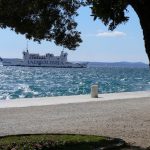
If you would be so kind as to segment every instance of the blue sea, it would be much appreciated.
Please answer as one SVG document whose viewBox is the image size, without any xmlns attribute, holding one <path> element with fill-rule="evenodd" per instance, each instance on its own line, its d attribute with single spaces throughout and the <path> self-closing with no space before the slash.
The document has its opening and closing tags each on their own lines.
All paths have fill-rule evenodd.
<svg viewBox="0 0 150 150">
<path fill-rule="evenodd" d="M 0 66 L 0 100 L 5 99 L 28 98 L 37 97 L 56 96 L 88 94 L 90 93 L 90 88 L 92 84 L 99 84 L 99 93 L 105 93 L 124 92 L 139 91 L 143 91 L 150 90 L 150 71 L 148 68 L 144 68 L 110 67 L 103 67 L 95 68 L 97 67 L 83 68 L 76 69 L 74 68 L 45 68 L 11 67 L 6 67 Z"/>
</svg>

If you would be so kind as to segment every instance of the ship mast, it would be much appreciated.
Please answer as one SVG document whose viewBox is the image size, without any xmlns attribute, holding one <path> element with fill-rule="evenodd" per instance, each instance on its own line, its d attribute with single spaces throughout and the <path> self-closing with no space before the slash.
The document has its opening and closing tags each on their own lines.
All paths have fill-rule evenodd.
<svg viewBox="0 0 150 150">
<path fill-rule="evenodd" d="M 26 50 L 28 53 L 28 40 L 26 46 Z"/>
</svg>

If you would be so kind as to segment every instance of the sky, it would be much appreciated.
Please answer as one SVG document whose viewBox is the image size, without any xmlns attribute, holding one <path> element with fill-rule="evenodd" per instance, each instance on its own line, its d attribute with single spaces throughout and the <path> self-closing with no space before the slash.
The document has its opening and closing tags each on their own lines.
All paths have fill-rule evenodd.
<svg viewBox="0 0 150 150">
<path fill-rule="evenodd" d="M 78 23 L 78 31 L 81 31 L 82 35 L 83 42 L 75 51 L 71 51 L 67 49 L 64 51 L 68 53 L 68 61 L 77 61 L 100 62 L 118 62 L 122 61 L 135 62 L 141 62 L 148 63 L 148 59 L 145 52 L 143 37 L 142 31 L 139 22 L 139 20 L 133 9 L 129 7 L 129 11 L 127 15 L 131 18 L 126 24 L 119 25 L 113 32 L 108 31 L 108 28 L 102 24 L 100 20 L 94 21 L 90 15 L 92 11 L 88 8 L 79 8 L 79 15 L 76 19 Z M 0 29 L 0 57 L 5 58 L 22 58 L 22 51 L 26 49 L 27 41 L 24 35 L 17 34 L 13 31 L 8 28 L 6 29 Z M 48 53 L 52 53 L 58 56 L 63 48 L 55 45 L 53 42 L 49 42 L 43 41 L 39 45 L 37 42 L 29 41 L 28 42 L 29 51 L 33 53 L 38 53 L 43 54 Z"/>
</svg>

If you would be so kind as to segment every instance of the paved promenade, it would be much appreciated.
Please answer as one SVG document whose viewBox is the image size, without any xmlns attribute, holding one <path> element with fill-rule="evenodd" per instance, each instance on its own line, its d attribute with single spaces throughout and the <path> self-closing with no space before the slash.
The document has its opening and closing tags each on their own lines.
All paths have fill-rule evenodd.
<svg viewBox="0 0 150 150">
<path fill-rule="evenodd" d="M 107 94 L 99 95 L 99 99 L 91 99 L 89 95 L 83 96 L 77 96 L 61 97 L 36 99 L 32 100 L 28 100 L 0 101 L 0 136 L 16 134 L 46 133 L 70 133 L 91 134 L 107 136 L 121 138 L 130 143 L 141 146 L 150 146 L 150 92 L 137 92 L 133 93 Z"/>
</svg>

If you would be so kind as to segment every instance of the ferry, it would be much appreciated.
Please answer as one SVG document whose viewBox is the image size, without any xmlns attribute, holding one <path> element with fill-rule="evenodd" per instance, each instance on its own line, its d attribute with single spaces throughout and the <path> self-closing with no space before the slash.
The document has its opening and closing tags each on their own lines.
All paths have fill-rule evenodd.
<svg viewBox="0 0 150 150">
<path fill-rule="evenodd" d="M 13 58 L 12 59 L 6 58 L 0 58 L 0 60 L 3 66 L 14 66 L 31 67 L 47 67 L 64 68 L 85 68 L 87 67 L 87 63 L 76 63 L 68 62 L 67 58 L 68 54 L 63 51 L 62 50 L 60 56 L 54 56 L 54 54 L 46 53 L 48 54 L 42 55 L 31 53 L 30 54 L 27 48 L 27 50 L 23 52 L 23 59 Z"/>
</svg>

